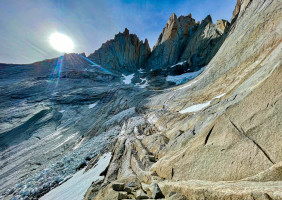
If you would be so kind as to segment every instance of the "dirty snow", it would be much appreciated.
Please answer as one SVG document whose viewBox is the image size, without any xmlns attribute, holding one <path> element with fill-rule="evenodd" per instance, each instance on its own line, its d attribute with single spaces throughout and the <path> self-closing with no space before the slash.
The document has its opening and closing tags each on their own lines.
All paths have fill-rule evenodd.
<svg viewBox="0 0 282 200">
<path fill-rule="evenodd" d="M 103 124 L 106 126 L 109 126 L 113 124 L 117 124 L 119 123 L 124 119 L 131 117 L 136 114 L 136 109 L 135 107 L 131 107 L 131 108 L 124 110 L 121 112 L 113 116 L 107 121 Z"/>
<path fill-rule="evenodd" d="M 202 68 L 198 71 L 189 73 L 185 73 L 180 75 L 174 76 L 167 76 L 166 80 L 170 82 L 175 82 L 177 86 L 178 85 L 182 84 L 184 83 L 192 79 L 193 79 L 199 75 L 204 69 L 204 67 Z"/>
<path fill-rule="evenodd" d="M 126 84 L 131 84 L 131 81 L 134 76 L 134 74 L 127 75 L 127 76 L 123 74 L 122 75 L 124 78 L 123 82 Z"/>
<path fill-rule="evenodd" d="M 209 106 L 211 102 L 212 101 L 210 101 L 200 104 L 198 104 L 188 107 L 187 108 L 180 111 L 179 111 L 181 114 L 186 113 L 197 112 Z"/>
<path fill-rule="evenodd" d="M 85 193 L 90 186 L 92 182 L 103 178 L 103 177 L 99 175 L 105 170 L 109 163 L 111 158 L 111 153 L 109 152 L 110 153 L 103 154 L 100 158 L 95 167 L 84 173 L 85 169 L 85 168 L 79 171 L 71 178 L 61 185 L 51 191 L 39 199 L 43 200 L 53 200 L 72 199 L 79 200 L 83 199 Z"/>
</svg>

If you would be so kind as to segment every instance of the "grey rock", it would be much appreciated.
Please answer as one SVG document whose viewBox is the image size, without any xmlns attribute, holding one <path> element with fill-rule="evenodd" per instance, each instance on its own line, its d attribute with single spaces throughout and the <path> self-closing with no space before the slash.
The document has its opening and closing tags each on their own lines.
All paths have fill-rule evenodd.
<svg viewBox="0 0 282 200">
<path fill-rule="evenodd" d="M 164 198 L 164 196 L 162 192 L 157 183 L 156 182 L 153 186 L 152 197 L 153 199 L 157 199 Z"/>
<path fill-rule="evenodd" d="M 149 196 L 146 194 L 145 194 L 143 190 L 137 190 L 136 195 L 136 199 L 149 199 Z"/>
<path fill-rule="evenodd" d="M 119 200 L 123 199 L 127 199 L 128 197 L 127 192 L 119 192 L 118 194 L 118 198 Z"/>
<path fill-rule="evenodd" d="M 180 16 L 179 18 L 173 13 L 166 24 L 162 32 L 159 37 L 157 42 L 153 49 L 153 50 L 146 64 L 146 66 L 152 67 L 154 69 L 159 68 L 163 68 L 171 65 L 176 64 L 182 52 L 186 45 L 188 39 L 193 33 L 196 26 L 195 20 L 190 15 L 186 16 Z"/>
<path fill-rule="evenodd" d="M 134 34 L 129 34 L 129 29 L 128 31 L 127 27 L 123 33 L 119 33 L 115 35 L 114 39 L 110 40 L 105 43 L 97 50 L 92 54 L 87 57 L 95 62 L 96 62 L 104 67 L 118 71 L 126 71 L 130 72 L 137 71 L 137 69 L 142 68 L 144 64 L 151 52 L 147 38 L 144 42 L 139 40 L 139 38 Z"/>
</svg>

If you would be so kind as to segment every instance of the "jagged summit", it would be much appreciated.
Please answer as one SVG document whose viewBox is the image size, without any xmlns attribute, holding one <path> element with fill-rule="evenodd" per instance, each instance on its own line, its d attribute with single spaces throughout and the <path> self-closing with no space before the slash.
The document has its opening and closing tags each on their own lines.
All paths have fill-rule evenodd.
<svg viewBox="0 0 282 200">
<path fill-rule="evenodd" d="M 108 41 L 92 54 L 88 55 L 90 59 L 109 69 L 113 69 L 120 72 L 133 72 L 140 68 L 146 68 L 148 71 L 152 69 L 159 69 L 171 71 L 168 67 L 176 64 L 181 61 L 186 61 L 186 65 L 180 70 L 185 72 L 188 68 L 192 71 L 200 68 L 207 64 L 215 54 L 225 37 L 226 30 L 228 29 L 229 25 L 228 21 L 224 20 L 220 20 L 214 26 L 211 16 L 209 15 L 200 23 L 196 23 L 191 13 L 186 16 L 181 16 L 177 17 L 175 13 L 172 13 L 168 20 L 151 52 L 151 51 L 147 38 L 144 42 L 140 41 L 136 34 L 130 34 L 130 31 L 126 27 L 123 33 L 119 33 L 115 35 L 114 39 Z M 205 55 L 210 54 L 209 57 Z"/>
<path fill-rule="evenodd" d="M 175 13 L 173 13 L 168 20 L 163 30 L 158 39 L 158 40 L 153 48 L 153 50 L 159 45 L 168 40 L 173 39 L 178 35 L 176 34 L 183 34 L 188 35 L 189 33 L 189 29 L 191 26 L 195 26 L 195 19 L 193 19 L 191 14 L 190 14 L 187 16 L 180 16 L 178 19 Z"/>
<path fill-rule="evenodd" d="M 149 56 L 151 52 L 151 50 L 147 39 L 145 39 L 145 42 L 139 40 L 136 34 L 130 34 L 128 29 L 126 27 L 123 33 L 119 33 L 115 35 L 114 39 L 110 40 L 105 43 L 97 50 L 92 54 L 89 55 L 88 58 L 98 63 L 104 67 L 118 71 L 136 71 L 140 68 L 143 67 L 146 60 Z"/>
<path fill-rule="evenodd" d="M 183 66 L 183 70 L 191 69 L 193 71 L 202 67 L 208 64 L 211 59 L 215 54 L 224 40 L 225 36 L 225 31 L 229 27 L 229 23 L 225 21 L 218 22 L 218 25 L 213 24 L 211 16 L 209 15 L 200 23 L 196 23 L 191 14 L 187 16 L 181 16 L 177 18 L 174 12 L 169 19 L 162 32 L 160 35 L 158 40 L 146 64 L 148 68 L 153 67 L 151 68 L 158 69 L 158 68 L 165 69 L 177 63 L 185 61 L 185 66 Z"/>
</svg>

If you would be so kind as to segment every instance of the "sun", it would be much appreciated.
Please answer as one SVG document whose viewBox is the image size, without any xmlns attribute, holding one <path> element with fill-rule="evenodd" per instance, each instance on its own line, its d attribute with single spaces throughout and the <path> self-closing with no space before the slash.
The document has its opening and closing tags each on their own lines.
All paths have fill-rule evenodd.
<svg viewBox="0 0 282 200">
<path fill-rule="evenodd" d="M 73 42 L 70 37 L 67 36 L 63 34 L 59 33 L 54 33 L 50 36 L 49 41 L 50 43 L 53 48 L 58 51 L 62 53 L 71 53 L 74 48 L 74 46 Z"/>
</svg>

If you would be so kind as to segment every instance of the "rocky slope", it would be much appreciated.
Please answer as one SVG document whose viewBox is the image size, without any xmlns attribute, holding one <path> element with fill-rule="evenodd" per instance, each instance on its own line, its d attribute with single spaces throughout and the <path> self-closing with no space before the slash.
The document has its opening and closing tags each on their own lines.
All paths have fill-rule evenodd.
<svg viewBox="0 0 282 200">
<path fill-rule="evenodd" d="M 128 28 L 122 33 L 115 35 L 115 38 L 105 43 L 97 50 L 92 54 L 90 54 L 88 58 L 109 69 L 116 70 L 120 72 L 134 72 L 140 68 L 145 68 L 147 71 L 152 70 L 160 69 L 165 71 L 165 74 L 179 74 L 188 71 L 195 71 L 208 64 L 219 48 L 224 40 L 229 26 L 229 22 L 225 20 L 220 20 L 214 25 L 212 21 L 211 16 L 207 16 L 201 23 L 196 23 L 191 14 L 187 16 L 182 16 L 178 17 L 173 13 L 170 17 L 151 52 L 147 39 L 145 39 L 145 42 L 139 40 L 135 34 L 129 34 Z M 177 65 L 172 69 L 169 66 Z M 183 64 L 176 64 L 180 62 Z"/>
<path fill-rule="evenodd" d="M 133 118 L 125 122 L 116 142 L 112 159 L 102 182 L 92 184 L 85 196 L 85 199 L 140 199 L 144 198 L 187 199 L 282 199 L 282 172 L 281 168 L 282 152 L 282 128 L 281 119 L 282 99 L 281 34 L 282 5 L 278 0 L 269 1 L 259 0 L 255 1 L 241 0 L 236 7 L 236 18 L 231 26 L 226 39 L 215 56 L 200 76 L 188 83 L 165 91 L 148 99 L 139 115 L 144 120 L 138 124 Z"/>
</svg>

